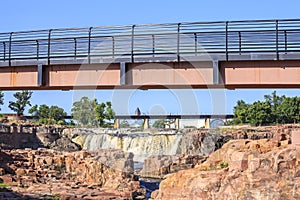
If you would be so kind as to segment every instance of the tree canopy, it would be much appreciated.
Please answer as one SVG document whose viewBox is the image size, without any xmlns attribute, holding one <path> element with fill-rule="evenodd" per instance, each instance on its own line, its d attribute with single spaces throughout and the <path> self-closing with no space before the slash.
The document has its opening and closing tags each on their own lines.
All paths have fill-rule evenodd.
<svg viewBox="0 0 300 200">
<path fill-rule="evenodd" d="M 234 108 L 234 118 L 232 122 L 234 124 L 243 124 L 248 123 L 252 125 L 263 125 L 291 123 L 295 123 L 300 122 L 300 97 L 294 97 L 278 96 L 275 90 L 271 95 L 264 95 L 264 101 L 256 101 L 251 104 L 246 104 L 243 100 L 239 100 Z"/>
<path fill-rule="evenodd" d="M 44 104 L 43 104 L 39 106 L 37 105 L 35 105 L 31 108 L 30 108 L 28 112 L 33 116 L 39 118 L 39 122 L 46 124 L 56 123 L 60 121 L 60 120 L 64 120 L 64 118 L 67 114 L 64 110 L 64 109 L 57 106 L 52 106 L 50 107 Z"/>
<path fill-rule="evenodd" d="M 17 112 L 17 115 L 23 115 L 24 112 L 27 105 L 31 106 L 30 99 L 32 95 L 32 92 L 27 90 L 25 90 L 21 92 L 17 92 L 13 95 L 16 100 L 17 101 L 9 101 L 9 105 L 8 107 L 13 111 Z"/>
<path fill-rule="evenodd" d="M 152 125 L 152 127 L 157 128 L 165 128 L 166 120 L 164 119 L 158 119 L 160 120 L 156 120 Z"/>
<path fill-rule="evenodd" d="M 114 119 L 113 118 L 115 114 L 112 108 L 112 106 L 111 102 L 101 103 L 99 104 L 95 98 L 91 100 L 87 97 L 83 97 L 78 101 L 74 102 L 71 110 L 73 118 L 78 121 L 79 124 L 84 126 L 89 125 L 94 125 L 102 127 L 106 126 L 107 124 L 106 122 L 112 119 Z"/>
</svg>

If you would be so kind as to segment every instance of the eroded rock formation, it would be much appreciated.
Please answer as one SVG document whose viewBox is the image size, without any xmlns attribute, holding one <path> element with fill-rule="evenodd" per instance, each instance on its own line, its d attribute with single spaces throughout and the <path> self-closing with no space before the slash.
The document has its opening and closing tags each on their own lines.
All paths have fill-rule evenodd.
<svg viewBox="0 0 300 200">
<path fill-rule="evenodd" d="M 106 154 L 102 151 L 96 152 L 79 151 L 75 152 L 63 152 L 46 149 L 31 150 L 26 149 L 24 150 L 2 150 L 0 155 L 1 177 L 0 177 L 5 184 L 10 184 L 10 188 L 13 192 L 37 198 L 45 195 L 51 197 L 57 196 L 63 199 L 85 199 L 107 199 L 111 198 L 122 199 L 127 199 L 144 193 L 139 188 L 139 183 L 133 172 L 133 162 L 131 153 L 125 153 L 119 150 L 107 150 Z M 104 165 L 102 155 L 107 157 L 103 159 L 108 159 L 115 164 L 110 166 Z"/>
<path fill-rule="evenodd" d="M 160 200 L 166 199 L 201 199 L 209 200 L 220 199 L 227 200 L 250 199 L 258 200 L 265 199 L 300 199 L 300 148 L 290 145 L 288 137 L 290 131 L 285 131 L 279 130 L 272 139 L 251 140 L 247 139 L 233 140 L 225 144 L 222 148 L 211 154 L 205 162 L 192 169 L 187 170 L 183 170 L 171 175 L 161 182 L 159 190 L 152 193 L 152 198 Z"/>
</svg>

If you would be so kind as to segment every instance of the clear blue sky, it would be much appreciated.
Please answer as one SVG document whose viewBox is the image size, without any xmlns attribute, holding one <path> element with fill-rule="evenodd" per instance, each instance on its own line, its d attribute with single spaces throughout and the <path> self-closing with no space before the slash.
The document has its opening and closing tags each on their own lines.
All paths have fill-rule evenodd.
<svg viewBox="0 0 300 200">
<path fill-rule="evenodd" d="M 196 0 L 174 1 L 176 0 L 162 0 L 142 1 L 134 0 L 120 1 L 112 0 L 108 1 L 92 0 L 81 1 L 67 0 L 53 0 L 49 1 L 33 0 L 28 0 L 24 1 L 18 0 L 1 0 L 0 25 L 0 32 L 7 32 L 23 30 L 44 29 L 67 27 L 84 27 L 108 25 L 123 25 L 134 24 L 201 21 L 214 21 L 254 19 L 273 19 L 300 18 L 300 1 L 296 0 L 278 1 L 280 0 L 253 0 L 249 1 L 235 0 L 204 1 Z M 192 114 L 201 113 L 224 112 L 230 113 L 237 100 L 242 99 L 248 102 L 263 99 L 263 94 L 269 94 L 274 90 L 243 90 L 226 91 L 204 90 L 183 91 L 179 90 L 174 91 L 162 90 L 136 91 L 64 91 L 34 91 L 32 100 L 32 104 L 40 104 L 57 105 L 64 108 L 69 113 L 74 100 L 78 99 L 81 95 L 94 96 L 100 101 L 112 101 L 115 109 L 117 113 L 122 114 L 132 113 L 138 105 L 143 113 L 153 113 L 157 114 L 168 113 L 181 113 Z M 2 106 L 1 112 L 8 113 L 12 112 L 7 107 L 9 101 L 13 99 L 11 95 L 15 92 L 5 92 L 5 98 L 6 104 Z M 300 89 L 292 90 L 277 90 L 279 95 L 295 96 L 300 94 Z"/>
</svg>

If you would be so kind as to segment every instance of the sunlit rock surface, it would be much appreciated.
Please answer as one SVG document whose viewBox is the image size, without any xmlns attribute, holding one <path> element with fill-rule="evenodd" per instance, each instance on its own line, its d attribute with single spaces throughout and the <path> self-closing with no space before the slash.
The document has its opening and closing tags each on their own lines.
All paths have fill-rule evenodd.
<svg viewBox="0 0 300 200">
<path fill-rule="evenodd" d="M 20 199 L 26 199 L 28 197 L 36 198 L 49 197 L 48 199 L 53 199 L 55 196 L 61 199 L 129 199 L 144 194 L 140 187 L 136 177 L 133 173 L 133 162 L 131 153 L 125 153 L 120 150 L 102 150 L 94 152 L 81 151 L 73 152 L 64 152 L 46 149 L 33 150 L 29 149 L 19 150 L 1 150 L 0 155 L 0 165 L 1 179 L 3 183 L 9 186 L 8 192 L 12 197 L 21 195 Z M 4 196 L 7 199 L 12 199 Z"/>
<path fill-rule="evenodd" d="M 152 198 L 159 200 L 179 199 L 183 200 L 198 199 L 212 200 L 217 199 L 230 200 L 249 199 L 253 200 L 272 199 L 300 199 L 300 148 L 289 144 L 289 140 L 288 136 L 290 131 L 286 131 L 287 129 L 279 129 L 274 132 L 274 137 L 271 139 L 254 140 L 246 139 L 233 140 L 225 144 L 222 148 L 211 154 L 205 162 L 192 169 L 180 171 L 174 174 L 169 175 L 166 179 L 161 182 L 159 190 L 152 193 Z"/>
</svg>

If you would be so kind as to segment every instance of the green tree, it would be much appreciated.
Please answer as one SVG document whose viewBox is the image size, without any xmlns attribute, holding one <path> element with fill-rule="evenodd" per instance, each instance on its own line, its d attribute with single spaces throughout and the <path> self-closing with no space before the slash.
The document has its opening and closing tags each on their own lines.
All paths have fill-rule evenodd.
<svg viewBox="0 0 300 200">
<path fill-rule="evenodd" d="M 62 121 L 67 114 L 64 110 L 64 109 L 57 106 L 51 106 L 49 110 L 49 118 L 55 120 L 55 122 Z"/>
<path fill-rule="evenodd" d="M 280 123 L 281 119 L 280 120 L 280 115 L 281 111 L 279 109 L 280 104 L 283 102 L 286 97 L 284 96 L 278 96 L 276 92 L 277 91 L 273 91 L 271 95 L 265 95 L 264 97 L 266 102 L 270 104 L 271 108 L 271 114 L 272 122 L 279 123 Z"/>
<path fill-rule="evenodd" d="M 107 125 L 106 121 L 113 119 L 115 114 L 112 108 L 112 106 L 111 102 L 101 103 L 99 105 L 96 99 L 91 100 L 87 97 L 82 97 L 80 101 L 74 102 L 71 110 L 73 118 L 78 121 L 78 123 L 85 126 L 88 125 L 96 125 L 102 127 L 106 126 Z"/>
<path fill-rule="evenodd" d="M 3 105 L 4 103 L 4 94 L 1 90 L 0 92 L 0 105 Z M 1 111 L 1 107 L 0 109 Z"/>
<path fill-rule="evenodd" d="M 156 120 L 153 124 L 152 127 L 157 128 L 165 128 L 166 120 L 164 119 L 158 119 L 160 120 Z"/>
<path fill-rule="evenodd" d="M 110 120 L 114 118 L 115 114 L 115 113 L 112 108 L 112 103 L 108 101 L 107 103 L 106 101 L 106 117 L 105 115 L 106 120 Z"/>
<path fill-rule="evenodd" d="M 291 97 L 293 98 L 288 97 L 284 99 L 282 103 L 278 106 L 280 123 L 293 123 L 300 122 L 300 97 Z"/>
<path fill-rule="evenodd" d="M 97 121 L 100 127 L 102 127 L 104 125 L 105 115 L 105 107 L 106 107 L 105 103 L 100 103 L 102 104 L 98 104 L 95 108 L 96 121 Z"/>
<path fill-rule="evenodd" d="M 92 100 L 91 100 L 87 97 L 83 97 L 78 101 L 74 102 L 71 110 L 73 118 L 78 121 L 78 123 L 85 126 L 86 125 L 93 125 L 96 120 L 96 114 L 95 109 L 98 104 L 96 99 Z"/>
<path fill-rule="evenodd" d="M 44 124 L 48 124 L 57 123 L 60 121 L 60 123 L 63 123 L 64 121 L 64 117 L 67 115 L 63 108 L 61 108 L 57 106 L 52 106 L 50 107 L 45 104 L 43 104 L 39 106 L 38 105 L 34 105 L 34 106 L 30 108 L 28 112 L 33 116 L 39 118 L 39 122 Z"/>
<path fill-rule="evenodd" d="M 28 111 L 28 113 L 35 117 L 38 117 L 38 105 L 35 105 L 31 107 Z"/>
<path fill-rule="evenodd" d="M 262 125 L 266 125 L 271 123 L 272 122 L 271 113 L 271 105 L 267 102 L 262 102 L 259 101 L 255 102 L 249 106 L 249 112 L 248 110 L 250 122 L 251 125 L 257 125 L 255 126 Z"/>
<path fill-rule="evenodd" d="M 17 101 L 9 101 L 9 105 L 8 107 L 12 110 L 18 113 L 17 114 L 18 116 L 23 115 L 24 112 L 27 105 L 31 106 L 30 99 L 32 95 L 32 92 L 30 91 L 24 90 L 26 91 L 18 92 L 17 92 L 13 95 L 16 100 Z"/>
<path fill-rule="evenodd" d="M 129 128 L 130 126 L 129 122 L 127 120 L 123 120 L 122 122 L 121 120 L 120 127 L 121 128 Z"/>
<path fill-rule="evenodd" d="M 234 108 L 234 118 L 231 122 L 232 124 L 249 123 L 255 125 L 263 125 L 283 123 L 295 123 L 300 122 L 300 97 L 294 97 L 278 96 L 275 90 L 269 95 L 264 96 L 265 101 L 261 102 L 257 101 L 252 104 L 246 104 L 243 100 L 239 100 Z"/>
<path fill-rule="evenodd" d="M 105 121 L 109 121 L 114 118 L 115 113 L 114 112 L 112 108 L 112 106 L 111 102 L 106 102 L 106 105 L 105 103 L 101 103 L 99 104 L 95 107 L 96 121 L 97 121 L 99 126 L 102 127 L 106 125 Z"/>
<path fill-rule="evenodd" d="M 248 113 L 249 107 L 250 105 L 245 103 L 243 100 L 240 100 L 236 103 L 238 104 L 234 107 L 234 123 L 236 124 L 249 123 Z"/>
</svg>

